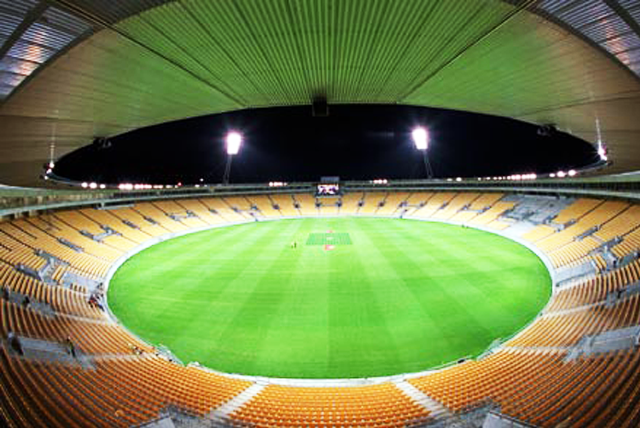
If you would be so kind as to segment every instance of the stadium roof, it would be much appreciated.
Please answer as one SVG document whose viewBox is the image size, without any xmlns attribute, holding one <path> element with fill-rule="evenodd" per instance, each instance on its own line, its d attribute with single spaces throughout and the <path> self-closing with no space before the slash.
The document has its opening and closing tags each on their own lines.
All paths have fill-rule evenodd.
<svg viewBox="0 0 640 428">
<path fill-rule="evenodd" d="M 594 143 L 598 138 L 598 126 L 614 163 L 608 172 L 640 170 L 640 3 L 636 0 L 474 0 L 181 0 L 0 0 L 0 179 L 2 183 L 25 185 L 37 183 L 43 163 L 88 143 L 96 136 L 112 136 L 144 126 L 189 117 L 251 107 L 309 104 L 315 95 L 326 95 L 330 103 L 394 103 L 458 109 L 499 115 L 542 124 L 556 124 L 559 128 Z"/>
</svg>

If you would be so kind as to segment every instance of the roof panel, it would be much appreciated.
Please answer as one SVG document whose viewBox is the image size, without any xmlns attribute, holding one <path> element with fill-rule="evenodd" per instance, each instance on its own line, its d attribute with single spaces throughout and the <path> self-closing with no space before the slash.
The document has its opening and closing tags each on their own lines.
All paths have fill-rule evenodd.
<svg viewBox="0 0 640 428">
<path fill-rule="evenodd" d="M 633 8 L 640 8 L 640 3 L 638 3 L 638 0 L 618 0 L 618 3 L 624 8 L 629 10 Z"/>
<path fill-rule="evenodd" d="M 18 74 L 8 72 L 0 71 L 0 83 L 14 87 L 21 83 L 22 81 L 26 76 Z"/>
<path fill-rule="evenodd" d="M 0 35 L 10 36 L 13 32 L 19 25 L 22 20 L 21 17 L 19 17 L 5 13 L 0 10 Z"/>
<path fill-rule="evenodd" d="M 568 0 L 543 0 L 539 2 L 537 7 L 551 14 L 558 13 L 566 9 L 573 8 L 575 4 L 581 0 L 566 1 Z"/>
<path fill-rule="evenodd" d="M 0 62 L 1 71 L 27 75 L 48 58 L 57 58 L 0 106 L 0 124 L 16 124 L 15 118 L 26 119 L 15 127 L 17 138 L 33 140 L 37 134 L 22 135 L 24 124 L 36 119 L 46 124 L 41 134 L 61 139 L 80 123 L 82 131 L 67 140 L 68 149 L 88 143 L 94 135 L 112 135 L 155 123 L 248 107 L 308 103 L 314 94 L 325 93 L 330 102 L 401 103 L 436 106 L 509 116 L 538 123 L 552 123 L 577 135 L 593 136 L 595 115 L 601 115 L 603 137 L 611 130 L 627 129 L 634 137 L 640 135 L 638 119 L 628 120 L 640 103 L 640 81 L 594 42 L 603 43 L 631 70 L 638 71 L 637 40 L 631 29 L 600 0 L 546 0 L 542 1 L 458 0 L 186 0 L 175 2 L 162 0 L 69 0 L 48 2 L 49 7 L 11 52 L 20 57 Z M 50 147 L 38 144 L 28 159 L 47 158 Z M 76 37 L 104 24 L 108 27 L 75 44 Z M 91 17 L 92 26 L 67 12 L 82 9 L 78 16 Z M 530 13 L 529 4 L 539 4 L 543 13 Z M 0 132 L 0 150 L 6 150 L 5 131 Z M 627 162 L 620 149 L 615 161 Z M 612 154 L 620 147 L 611 137 Z M 70 43 L 75 47 L 57 56 Z M 567 31 L 571 25 L 583 32 Z M 635 17 L 640 8 L 629 10 Z"/>
<path fill-rule="evenodd" d="M 598 43 L 603 41 L 632 31 L 626 23 L 619 16 L 615 15 L 616 16 L 611 16 L 596 22 L 592 25 L 581 29 L 581 33 Z"/>
<path fill-rule="evenodd" d="M 0 10 L 3 10 L 15 13 L 17 15 L 23 16 L 39 2 L 38 0 L 0 0 Z"/>
<path fill-rule="evenodd" d="M 587 26 L 591 25 L 595 22 L 615 16 L 615 12 L 600 0 L 589 0 L 575 3 L 569 8 L 561 9 L 553 15 L 571 26 L 578 29 L 583 26 Z"/>
<path fill-rule="evenodd" d="M 161 5 L 175 1 L 176 0 L 138 0 L 134 1 L 130 0 L 70 0 L 71 3 L 83 10 L 111 24 L 118 22 L 132 16 Z"/>
<path fill-rule="evenodd" d="M 627 52 L 624 53 L 627 64 L 630 65 L 635 63 L 640 62 L 640 49 L 635 49 L 635 50 Z"/>
<path fill-rule="evenodd" d="M 59 50 L 63 48 L 72 41 L 75 37 L 73 36 L 38 23 L 35 23 L 23 34 L 22 39 L 25 41 L 30 42 L 49 47 L 56 50 Z"/>
<path fill-rule="evenodd" d="M 637 34 L 633 33 L 629 33 L 625 35 L 608 41 L 602 44 L 603 47 L 613 54 L 617 54 L 629 51 L 640 47 L 640 38 Z"/>
<path fill-rule="evenodd" d="M 39 65 L 34 63 L 6 56 L 0 62 L 0 70 L 19 74 L 28 75 L 32 73 Z"/>
<path fill-rule="evenodd" d="M 93 28 L 80 19 L 51 5 L 43 3 L 30 13 L 28 12 L 37 2 L 24 2 L 18 1 L 10 3 L 15 7 L 4 9 L 0 3 L 0 37 L 8 38 L 13 45 L 7 47 L 9 55 L 17 60 L 25 60 L 30 62 L 22 62 L 18 67 L 20 74 L 31 74 L 37 68 L 37 64 L 44 64 L 56 54 L 64 49 L 78 38 L 91 31 Z M 15 68 L 15 62 L 11 65 L 4 65 L 5 70 Z M 19 28 L 22 34 L 14 33 Z"/>
<path fill-rule="evenodd" d="M 8 54 L 9 55 L 16 58 L 30 61 L 42 64 L 52 56 L 54 55 L 56 51 L 50 48 L 22 41 L 17 41 L 10 50 Z"/>
<path fill-rule="evenodd" d="M 91 29 L 91 26 L 80 19 L 55 7 L 48 7 L 40 21 L 42 23 L 66 32 L 73 35 L 79 35 Z"/>
<path fill-rule="evenodd" d="M 11 93 L 14 88 L 13 86 L 4 85 L 0 83 L 0 100 L 6 98 L 6 95 L 7 97 L 9 93 Z"/>
<path fill-rule="evenodd" d="M 593 41 L 624 64 L 629 64 L 628 56 L 620 53 L 636 49 L 639 41 L 638 34 L 627 24 L 628 18 L 624 18 L 602 0 L 569 1 L 563 0 L 542 0 L 534 10 L 547 14 L 569 26 L 577 33 Z M 618 5 L 628 12 L 636 21 L 640 24 L 640 2 L 636 0 L 618 1 Z M 635 68 L 630 70 L 638 75 Z"/>
</svg>

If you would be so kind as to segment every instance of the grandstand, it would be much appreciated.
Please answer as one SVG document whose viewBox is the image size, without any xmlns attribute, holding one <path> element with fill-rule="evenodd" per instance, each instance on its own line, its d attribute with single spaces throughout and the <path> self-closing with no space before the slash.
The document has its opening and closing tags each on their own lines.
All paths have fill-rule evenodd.
<svg viewBox="0 0 640 428">
<path fill-rule="evenodd" d="M 488 427 L 640 427 L 640 195 L 640 4 L 635 0 L 309 0 L 303 1 L 247 0 L 0 0 L 0 424 L 11 427 Z M 155 346 L 129 331 L 112 313 L 105 297 L 113 274 L 132 256 L 163 241 L 216 228 L 251 227 L 259 222 L 314 218 L 384 218 L 452 224 L 500 235 L 532 249 L 541 258 L 553 278 L 552 298 L 535 319 L 511 337 L 497 338 L 479 357 L 464 356 L 424 371 L 371 378 L 323 379 L 287 379 L 220 372 L 176 357 L 168 348 Z M 317 197 L 315 183 L 292 182 L 222 185 L 199 181 L 198 185 L 102 182 L 96 173 L 82 183 L 57 174 L 56 164 L 86 145 L 98 153 L 110 147 L 110 138 L 161 123 L 252 108 L 314 105 L 313 113 L 322 104 L 435 107 L 509 118 L 535 125 L 541 139 L 565 131 L 593 146 L 594 162 L 589 168 L 540 174 L 419 180 L 342 181 L 340 195 Z M 518 154 L 523 142 L 515 138 L 511 152 Z M 431 169 L 423 150 L 424 169 Z M 232 157 L 228 151 L 226 181 Z"/>
<path fill-rule="evenodd" d="M 595 264 L 598 253 L 589 245 L 573 245 L 591 237 L 599 242 L 615 238 L 619 252 L 616 263 L 557 284 L 550 304 L 527 328 L 510 340 L 493 346 L 482 357 L 438 370 L 365 382 L 318 384 L 226 375 L 195 366 L 185 367 L 126 331 L 108 314 L 88 302 L 89 290 L 78 283 L 65 285 L 61 279 L 67 272 L 104 282 L 107 269 L 158 239 L 210 227 L 256 221 L 244 214 L 253 210 L 271 219 L 318 215 L 312 195 L 276 193 L 158 199 L 106 210 L 91 208 L 63 209 L 23 219 L 5 220 L 0 226 L 2 283 L 9 293 L 2 300 L 2 416 L 9 425 L 96 426 L 130 426 L 164 419 L 212 421 L 236 426 L 423 426 L 436 423 L 471 423 L 478 413 L 534 426 L 555 426 L 561 423 L 579 426 L 596 426 L 606 420 L 611 426 L 632 426 L 638 422 L 638 395 L 632 392 L 637 382 L 637 334 L 628 330 L 640 326 L 640 295 L 635 292 L 640 273 L 635 236 L 638 205 L 629 201 L 579 197 L 567 204 L 558 203 L 555 214 L 543 222 L 545 237 L 533 230 L 517 236 L 519 221 L 506 215 L 519 207 L 515 193 L 455 190 L 409 192 L 390 188 L 385 191 L 346 191 L 340 211 L 323 216 L 371 216 L 384 209 L 379 215 L 480 225 L 514 239 L 525 239 L 553 260 L 561 250 L 571 254 L 571 263 Z M 48 262 L 37 253 L 44 250 L 58 261 L 55 274 L 46 282 L 17 268 L 21 264 L 36 272 Z M 118 234 L 92 242 L 81 232 L 99 233 L 106 224 Z M 605 334 L 621 338 L 616 342 L 587 346 Z M 74 359 L 63 350 L 69 337 L 78 352 Z M 549 198 L 519 198 L 530 207 L 533 201 L 548 206 Z M 26 295 L 39 304 L 24 307 L 15 297 Z M 75 251 L 57 241 L 62 238 L 84 249 Z M 595 227 L 600 235 L 584 237 L 584 232 Z M 620 246 L 631 238 L 627 252 Z M 9 342 L 17 337 L 22 349 Z M 376 209 L 362 210 L 371 201 Z M 558 223 L 572 225 L 556 230 Z M 559 273 L 564 265 L 553 264 Z M 402 208 L 416 206 L 412 213 Z"/>
</svg>

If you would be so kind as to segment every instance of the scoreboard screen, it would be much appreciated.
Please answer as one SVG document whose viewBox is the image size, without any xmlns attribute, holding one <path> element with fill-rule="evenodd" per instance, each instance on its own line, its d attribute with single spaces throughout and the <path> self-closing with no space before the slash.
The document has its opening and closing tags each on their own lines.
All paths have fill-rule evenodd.
<svg viewBox="0 0 640 428">
<path fill-rule="evenodd" d="M 317 187 L 316 196 L 336 196 L 340 195 L 340 189 L 339 184 L 328 184 L 324 183 L 326 184 L 318 184 Z"/>
</svg>

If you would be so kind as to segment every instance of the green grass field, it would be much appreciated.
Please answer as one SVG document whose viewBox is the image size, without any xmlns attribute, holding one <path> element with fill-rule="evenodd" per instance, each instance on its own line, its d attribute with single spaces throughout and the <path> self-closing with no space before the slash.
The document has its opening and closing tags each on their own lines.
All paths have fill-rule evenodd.
<svg viewBox="0 0 640 428">
<path fill-rule="evenodd" d="M 167 345 L 184 362 L 195 361 L 219 371 L 265 376 L 303 378 L 345 378 L 378 376 L 420 371 L 463 357 L 479 355 L 497 338 L 505 338 L 522 328 L 544 307 L 550 295 L 550 277 L 543 263 L 528 249 L 508 239 L 485 232 L 444 224 L 407 220 L 346 217 L 271 221 L 215 229 L 170 240 L 149 248 L 126 262 L 117 272 L 110 285 L 108 297 L 110 308 L 125 326 L 150 343 Z M 331 251 L 325 245 L 336 241 Z M 297 241 L 297 248 L 291 248 L 292 241 Z"/>
</svg>

